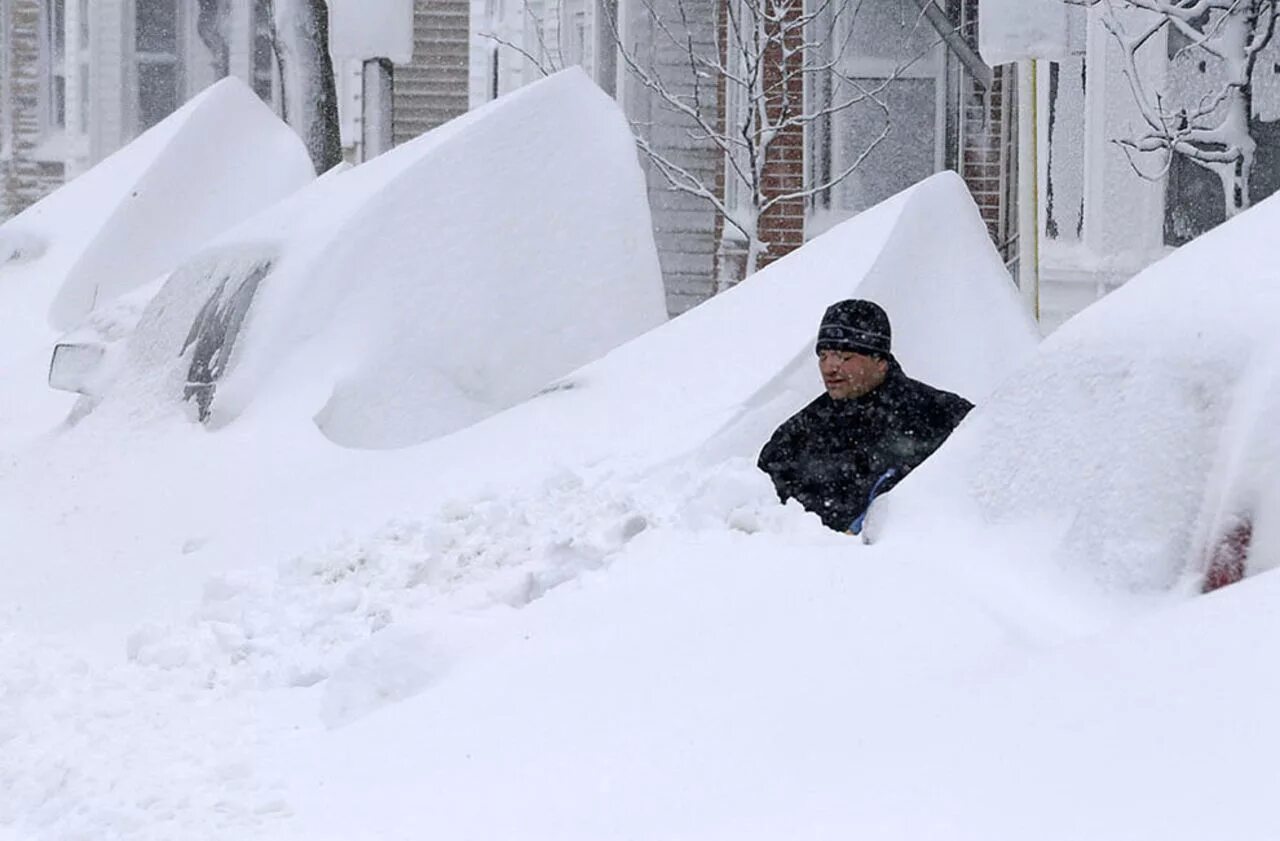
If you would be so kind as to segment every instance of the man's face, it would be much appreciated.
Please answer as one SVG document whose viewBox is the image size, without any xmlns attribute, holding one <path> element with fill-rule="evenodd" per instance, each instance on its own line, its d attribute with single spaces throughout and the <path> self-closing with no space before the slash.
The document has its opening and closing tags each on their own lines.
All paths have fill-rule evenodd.
<svg viewBox="0 0 1280 841">
<path fill-rule="evenodd" d="M 888 367 L 887 360 L 850 351 L 824 350 L 818 353 L 819 368 L 828 394 L 833 400 L 843 400 L 861 397 L 878 387 L 884 380 Z"/>
</svg>

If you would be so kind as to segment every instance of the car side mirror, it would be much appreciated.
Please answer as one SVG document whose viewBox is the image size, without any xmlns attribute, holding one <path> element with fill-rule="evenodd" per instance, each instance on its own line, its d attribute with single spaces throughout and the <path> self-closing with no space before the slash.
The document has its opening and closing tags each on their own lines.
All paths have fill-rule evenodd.
<svg viewBox="0 0 1280 841">
<path fill-rule="evenodd" d="M 105 355 L 105 347 L 95 343 L 58 343 L 54 348 L 49 368 L 48 383 L 53 389 L 88 395 L 96 394 L 97 381 Z"/>
</svg>

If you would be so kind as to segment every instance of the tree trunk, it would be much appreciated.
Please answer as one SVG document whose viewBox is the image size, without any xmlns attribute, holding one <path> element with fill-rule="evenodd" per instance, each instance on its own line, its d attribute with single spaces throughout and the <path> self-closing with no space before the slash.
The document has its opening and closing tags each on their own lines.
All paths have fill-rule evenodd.
<svg viewBox="0 0 1280 841">
<path fill-rule="evenodd" d="M 229 8 L 229 0 L 198 0 L 197 32 L 213 57 L 213 66 L 215 78 L 221 79 L 229 75 L 229 48 L 227 32 Z"/>
<path fill-rule="evenodd" d="M 317 172 L 322 173 L 342 162 L 342 154 L 334 70 L 329 51 L 328 9 L 325 0 L 271 0 L 271 20 L 273 44 L 280 71 L 285 119 L 303 139 Z"/>
<path fill-rule="evenodd" d="M 1238 12 L 1229 15 L 1222 27 L 1221 39 L 1232 55 L 1242 57 L 1231 71 L 1233 87 L 1227 102 L 1227 111 L 1223 124 L 1230 141 L 1238 150 L 1238 158 L 1222 170 L 1226 217 L 1231 218 L 1250 206 L 1249 180 L 1258 145 L 1252 136 L 1250 123 L 1253 106 L 1252 74 L 1254 61 L 1245 58 L 1248 44 L 1257 24 L 1256 14 L 1251 18 Z"/>
</svg>

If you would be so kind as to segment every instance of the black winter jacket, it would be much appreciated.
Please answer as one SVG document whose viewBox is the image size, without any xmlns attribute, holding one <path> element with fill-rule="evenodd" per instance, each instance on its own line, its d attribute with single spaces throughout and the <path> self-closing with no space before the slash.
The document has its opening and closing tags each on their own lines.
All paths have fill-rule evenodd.
<svg viewBox="0 0 1280 841">
<path fill-rule="evenodd" d="M 826 526 L 844 532 L 866 510 L 873 485 L 892 467 L 896 475 L 882 484 L 878 493 L 883 493 L 933 453 L 973 407 L 969 401 L 952 393 L 936 389 L 906 376 L 896 361 L 892 360 L 885 381 L 873 391 L 859 398 L 836 401 L 824 393 L 778 428 L 759 456 L 758 466 L 771 476 L 782 502 L 794 497 L 806 509 L 819 515 Z"/>
</svg>

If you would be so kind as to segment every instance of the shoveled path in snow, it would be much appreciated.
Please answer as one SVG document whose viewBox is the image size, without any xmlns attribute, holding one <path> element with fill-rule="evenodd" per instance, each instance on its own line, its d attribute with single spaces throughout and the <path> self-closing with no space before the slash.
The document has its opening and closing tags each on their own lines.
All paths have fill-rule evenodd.
<svg viewBox="0 0 1280 841">
<path fill-rule="evenodd" d="M 706 475 L 669 474 L 637 483 L 633 478 L 561 475 L 532 495 L 511 499 L 493 495 L 450 502 L 428 519 L 391 522 L 376 533 L 271 565 L 252 558 L 246 571 L 210 579 L 199 609 L 186 623 L 138 628 L 119 644 L 121 658 L 114 664 L 87 661 L 54 637 L 33 635 L 0 616 L 0 795 L 0 823 L 21 838 L 278 838 L 294 809 L 284 787 L 292 771 L 267 760 L 297 739 L 325 741 L 330 730 L 437 686 L 503 640 L 515 609 L 614 561 L 638 535 L 648 532 L 797 532 L 822 542 L 837 539 L 793 508 L 777 507 L 766 480 L 743 463 Z"/>
</svg>

